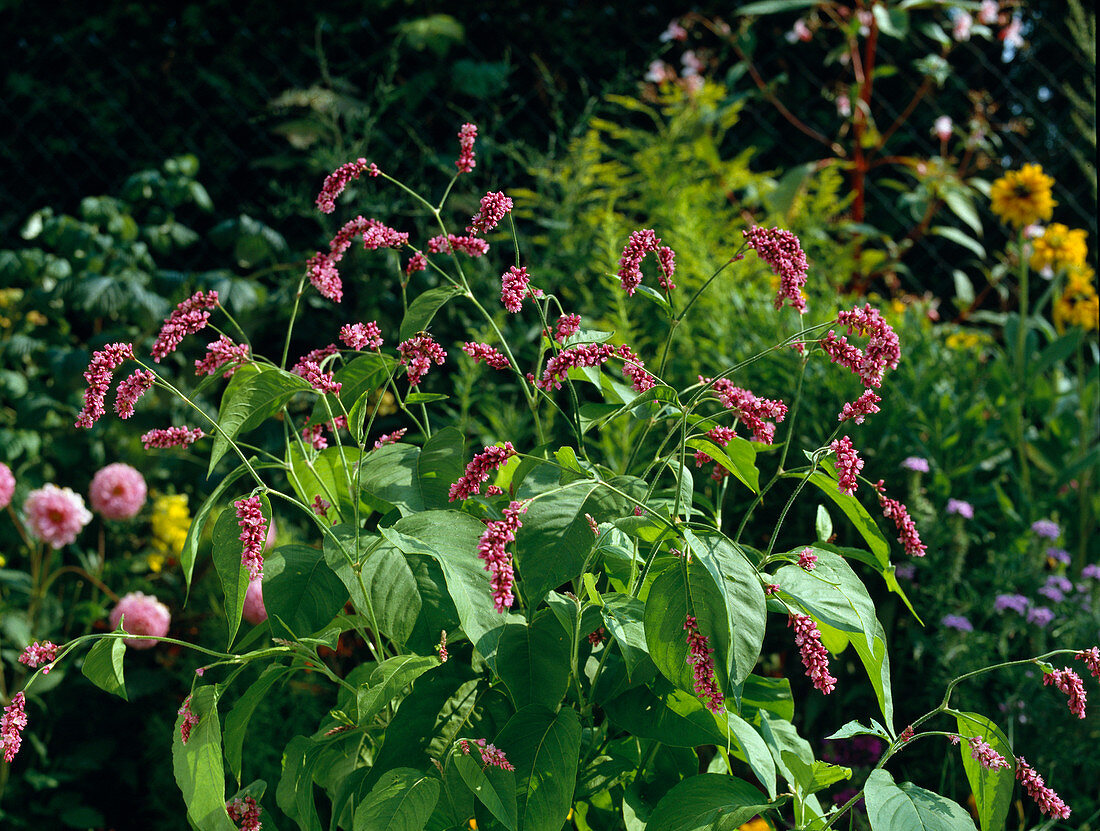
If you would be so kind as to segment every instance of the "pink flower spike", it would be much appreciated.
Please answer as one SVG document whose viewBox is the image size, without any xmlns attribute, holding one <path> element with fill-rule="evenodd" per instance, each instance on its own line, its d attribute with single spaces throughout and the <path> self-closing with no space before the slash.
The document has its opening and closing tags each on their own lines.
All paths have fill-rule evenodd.
<svg viewBox="0 0 1100 831">
<path fill-rule="evenodd" d="M 407 432 L 407 428 L 400 428 L 392 433 L 381 435 L 372 448 L 376 450 L 386 445 L 399 442 Z"/>
<path fill-rule="evenodd" d="M 134 358 L 132 343 L 113 343 L 94 353 L 84 377 L 88 385 L 84 395 L 84 404 L 74 426 L 86 429 L 92 427 L 99 418 L 105 414 L 104 400 L 113 378 L 113 373 L 125 360 Z"/>
<path fill-rule="evenodd" d="M 557 389 L 561 388 L 561 381 L 567 377 L 568 370 L 575 367 L 598 366 L 606 362 L 615 351 L 612 347 L 606 344 L 588 344 L 572 346 L 564 349 L 549 359 L 541 377 L 535 385 L 544 390 Z"/>
<path fill-rule="evenodd" d="M 136 402 L 153 386 L 155 375 L 150 371 L 139 369 L 119 383 L 116 392 L 115 410 L 121 419 L 127 419 L 133 415 Z"/>
<path fill-rule="evenodd" d="M 229 377 L 234 374 L 239 365 L 250 361 L 250 347 L 246 344 L 237 344 L 227 336 L 222 335 L 219 339 L 207 345 L 207 355 L 202 359 L 195 361 L 195 367 L 196 375 L 213 375 L 228 364 L 228 368 L 223 371 L 223 377 Z"/>
<path fill-rule="evenodd" d="M 409 259 L 406 265 L 405 270 L 406 277 L 410 277 L 415 272 L 426 270 L 427 266 L 427 258 L 421 251 L 417 250 Z"/>
<path fill-rule="evenodd" d="M 239 824 L 239 831 L 261 831 L 261 814 L 260 809 L 254 798 L 250 796 L 232 800 L 226 804 L 226 811 L 232 821 Z"/>
<path fill-rule="evenodd" d="M 145 449 L 160 448 L 167 448 L 179 446 L 187 446 L 206 436 L 202 428 L 174 427 L 155 429 L 147 432 L 141 438 Z"/>
<path fill-rule="evenodd" d="M 184 717 L 180 727 L 181 742 L 185 745 L 188 743 L 193 727 L 199 722 L 199 718 L 191 711 L 191 698 L 190 694 L 183 702 L 176 714 Z"/>
<path fill-rule="evenodd" d="M 526 268 L 513 266 L 501 276 L 501 300 L 506 310 L 512 313 L 517 313 L 521 310 L 523 299 L 527 297 L 542 297 L 542 290 L 530 288 L 530 280 Z"/>
<path fill-rule="evenodd" d="M 850 495 L 856 490 L 858 483 L 857 477 L 864 465 L 848 436 L 832 441 L 830 447 L 837 458 L 838 490 L 842 493 Z"/>
<path fill-rule="evenodd" d="M 518 516 L 526 511 L 526 507 L 520 502 L 512 501 L 503 512 L 503 520 L 489 522 L 478 543 L 478 556 L 485 564 L 485 569 L 490 572 L 490 585 L 495 610 L 502 614 L 514 603 L 514 595 L 512 589 L 514 582 L 514 569 L 511 555 L 506 549 L 506 545 L 515 539 L 515 532 L 523 525 Z"/>
<path fill-rule="evenodd" d="M 558 320 L 555 326 L 555 339 L 559 342 L 564 342 L 566 338 L 576 333 L 579 329 L 581 318 L 579 314 L 563 314 Z"/>
<path fill-rule="evenodd" d="M 410 387 L 418 386 L 420 382 L 430 369 L 433 361 L 437 365 L 443 365 L 448 354 L 429 334 L 421 333 L 399 344 L 398 349 L 401 356 L 400 364 L 407 367 L 407 374 Z"/>
<path fill-rule="evenodd" d="M 480 492 L 480 487 L 488 478 L 491 473 L 497 470 L 511 457 L 515 454 L 515 450 L 511 442 L 505 442 L 503 447 L 491 446 L 486 446 L 483 452 L 474 456 L 472 460 L 466 467 L 464 475 L 457 481 L 452 484 L 449 493 L 449 501 L 464 500 Z"/>
<path fill-rule="evenodd" d="M 449 658 L 449 655 L 447 649 L 447 635 L 446 630 L 442 630 L 440 641 L 437 647 L 437 654 L 441 663 L 446 663 Z"/>
<path fill-rule="evenodd" d="M 476 165 L 474 148 L 475 140 L 477 136 L 477 126 L 472 123 L 464 123 L 461 128 L 458 136 L 460 143 L 460 154 L 455 164 L 459 173 L 467 173 L 472 172 Z"/>
<path fill-rule="evenodd" d="M 399 232 L 374 218 L 366 220 L 362 236 L 364 248 L 368 250 L 376 250 L 380 248 L 386 248 L 401 249 L 407 244 L 409 236 L 407 232 Z"/>
<path fill-rule="evenodd" d="M 53 663 L 57 658 L 57 652 L 60 647 L 47 640 L 44 644 L 36 642 L 27 646 L 18 658 L 19 662 L 32 668 L 36 668 L 43 665 L 42 674 L 45 675 L 49 673 Z"/>
<path fill-rule="evenodd" d="M 28 724 L 25 709 L 25 694 L 21 691 L 13 696 L 10 703 L 5 707 L 3 715 L 0 719 L 0 744 L 4 751 L 4 760 L 9 763 L 13 761 L 20 748 L 22 740 L 21 734 Z"/>
<path fill-rule="evenodd" d="M 135 517 L 145 503 L 147 494 L 147 486 L 144 478 L 138 470 L 124 463 L 113 463 L 97 471 L 92 480 L 89 490 L 90 503 L 93 510 L 110 520 L 127 520 Z"/>
<path fill-rule="evenodd" d="M 458 251 L 474 258 L 482 256 L 488 252 L 489 244 L 485 240 L 471 236 L 457 236 L 452 233 L 445 236 L 438 236 L 430 238 L 427 246 L 430 253 L 438 253 L 451 254 Z"/>
<path fill-rule="evenodd" d="M 982 736 L 974 736 L 969 738 L 969 743 L 972 757 L 979 762 L 981 766 L 987 769 L 994 770 L 998 768 L 1009 768 L 1010 766 L 1004 757 L 999 754 L 984 740 Z"/>
<path fill-rule="evenodd" d="M 324 450 L 328 445 L 327 441 L 323 434 L 324 427 L 321 423 L 314 425 L 306 425 L 302 430 L 302 436 L 303 440 L 311 445 L 314 450 Z"/>
<path fill-rule="evenodd" d="M 768 229 L 758 226 L 753 226 L 742 233 L 747 245 L 755 250 L 759 258 L 765 261 L 780 278 L 780 285 L 775 301 L 775 309 L 780 309 L 785 303 L 797 309 L 800 314 L 806 313 L 806 305 L 802 290 L 807 278 L 808 263 L 797 236 L 790 232 L 776 228 Z"/>
<path fill-rule="evenodd" d="M 480 209 L 471 219 L 471 223 L 466 229 L 467 234 L 473 236 L 487 232 L 496 227 L 506 214 L 513 209 L 513 201 L 502 192 L 488 192 L 480 201 Z"/>
<path fill-rule="evenodd" d="M 813 619 L 807 615 L 793 614 L 789 618 L 789 625 L 795 629 L 795 643 L 800 647 L 801 658 L 806 670 L 805 674 L 812 679 L 814 687 L 827 695 L 835 689 L 837 679 L 829 675 L 828 653 L 821 641 L 821 636 Z"/>
<path fill-rule="evenodd" d="M 1043 676 L 1043 685 L 1054 685 L 1068 696 L 1067 705 L 1071 713 L 1083 720 L 1086 716 L 1085 706 L 1086 702 L 1086 695 L 1081 678 L 1071 669 L 1067 667 L 1062 670 L 1056 670 Z"/>
<path fill-rule="evenodd" d="M 667 292 L 675 288 L 672 278 L 675 271 L 675 254 L 671 248 L 661 245 L 661 241 L 652 229 L 640 229 L 632 232 L 620 258 L 618 275 L 623 289 L 632 297 L 642 280 L 641 263 L 647 253 L 654 252 L 657 256 L 660 268 L 658 278 L 660 284 Z"/>
<path fill-rule="evenodd" d="M 734 386 L 729 379 L 723 378 L 715 380 L 699 376 L 700 384 L 711 384 L 713 390 L 723 405 L 735 412 L 738 418 L 752 431 L 754 440 L 766 444 L 773 444 L 776 424 L 783 422 L 787 413 L 787 408 L 783 401 L 759 398 L 749 390 Z"/>
<path fill-rule="evenodd" d="M 616 349 L 616 354 L 624 360 L 623 375 L 630 380 L 634 390 L 639 393 L 645 392 L 657 386 L 659 380 L 644 368 L 644 362 L 625 344 Z"/>
<path fill-rule="evenodd" d="M 811 548 L 807 547 L 800 552 L 798 561 L 798 565 L 806 571 L 812 571 L 816 566 L 818 558 Z"/>
<path fill-rule="evenodd" d="M 257 494 L 234 502 L 238 523 L 242 530 L 240 539 L 243 544 L 241 563 L 248 570 L 250 581 L 263 577 L 263 551 L 267 530 L 266 521 L 263 515 L 261 498 Z"/>
<path fill-rule="evenodd" d="M 206 326 L 209 319 L 209 310 L 218 306 L 218 295 L 216 291 L 205 292 L 199 291 L 180 303 L 165 321 L 151 350 L 154 361 L 159 363 L 164 357 L 173 352 L 187 335 L 195 334 Z"/>
<path fill-rule="evenodd" d="M 904 504 L 886 496 L 883 480 L 879 480 L 874 486 L 885 518 L 893 520 L 899 533 L 898 539 L 907 554 L 914 557 L 925 557 L 926 547 L 921 540 L 917 529 Z"/>
<path fill-rule="evenodd" d="M 838 416 L 838 421 L 843 422 L 849 420 L 853 420 L 855 424 L 862 424 L 867 416 L 880 412 L 880 408 L 876 405 L 881 402 L 881 398 L 871 389 L 867 389 L 853 402 L 844 404 L 841 412 Z"/>
<path fill-rule="evenodd" d="M 1100 647 L 1095 646 L 1086 650 L 1080 651 L 1075 654 L 1075 659 L 1084 661 L 1091 675 L 1095 676 L 1100 681 Z"/>
<path fill-rule="evenodd" d="M 500 370 L 508 368 L 509 362 L 506 356 L 487 344 L 483 343 L 465 342 L 462 347 L 463 351 L 472 357 L 475 363 L 483 361 L 492 368 Z"/>
<path fill-rule="evenodd" d="M 1042 812 L 1048 816 L 1066 819 L 1070 816 L 1071 810 L 1061 799 L 1054 790 L 1046 786 L 1042 777 L 1032 768 L 1028 765 L 1023 757 L 1018 757 L 1016 761 L 1016 777 L 1030 797 L 1036 802 Z"/>
<path fill-rule="evenodd" d="M 383 344 L 381 333 L 376 321 L 365 323 L 346 324 L 340 328 L 340 340 L 347 346 L 358 351 L 363 351 L 367 346 L 375 350 L 380 349 Z"/>
<path fill-rule="evenodd" d="M 311 507 L 316 515 L 327 518 L 329 508 L 331 507 L 331 503 L 324 499 L 318 494 L 314 499 Z"/>
<path fill-rule="evenodd" d="M 867 304 L 862 309 L 858 308 L 838 313 L 838 322 L 846 327 L 849 335 L 866 335 L 869 339 L 865 348 L 861 349 L 848 343 L 846 337 L 838 337 L 833 330 L 819 343 L 834 363 L 839 363 L 858 375 L 866 388 L 880 387 L 887 369 L 896 369 L 900 358 L 900 342 L 896 333 L 876 309 Z"/>
<path fill-rule="evenodd" d="M 355 161 L 346 163 L 327 176 L 321 190 L 316 199 L 316 205 L 321 212 L 328 214 L 333 212 L 335 208 L 335 201 L 345 189 L 350 181 L 358 179 L 364 172 L 373 177 L 379 176 L 381 172 L 374 163 L 368 163 L 364 158 L 360 158 Z"/>
<path fill-rule="evenodd" d="M 687 632 L 688 653 L 686 661 L 694 667 L 694 684 L 695 694 L 712 713 L 720 713 L 724 711 L 724 699 L 718 687 L 715 675 L 715 667 L 708 637 L 700 634 L 695 616 L 688 615 L 683 627 Z"/>
</svg>

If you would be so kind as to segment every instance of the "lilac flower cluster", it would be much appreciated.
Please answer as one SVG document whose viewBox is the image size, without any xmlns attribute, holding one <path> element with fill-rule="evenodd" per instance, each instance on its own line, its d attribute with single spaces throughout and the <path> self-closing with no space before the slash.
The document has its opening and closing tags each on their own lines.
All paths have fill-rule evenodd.
<svg viewBox="0 0 1100 831">
<path fill-rule="evenodd" d="M 688 614 L 683 627 L 687 632 L 688 655 L 686 661 L 694 667 L 694 687 L 696 695 L 712 713 L 720 713 L 724 711 L 724 699 L 718 687 L 715 675 L 715 667 L 712 655 L 713 651 L 709 646 L 709 639 L 699 631 L 696 618 Z"/>
<path fill-rule="evenodd" d="M 433 360 L 436 365 L 443 365 L 448 353 L 429 335 L 425 333 L 421 333 L 399 344 L 398 349 L 401 355 L 400 364 L 407 367 L 407 374 L 410 387 L 418 386 L 423 377 L 430 370 Z"/>
<path fill-rule="evenodd" d="M 113 378 L 113 372 L 128 359 L 134 359 L 133 346 L 127 343 L 113 343 L 94 353 L 84 376 L 88 386 L 84 394 L 84 404 L 74 426 L 84 428 L 91 428 L 100 417 L 105 414 L 104 400 Z"/>
<path fill-rule="evenodd" d="M 821 641 L 821 635 L 814 621 L 810 616 L 799 614 L 791 614 L 787 624 L 795 629 L 795 643 L 799 647 L 802 661 L 806 670 L 806 675 L 811 678 L 815 688 L 827 695 L 834 690 L 837 680 L 829 674 L 828 653 Z"/>
<path fill-rule="evenodd" d="M 263 571 L 263 551 L 267 530 L 266 522 L 263 515 L 260 496 L 251 496 L 234 502 L 238 523 L 242 530 L 240 539 L 243 544 L 241 563 L 248 570 L 250 581 L 262 577 Z"/>
<path fill-rule="evenodd" d="M 1032 532 L 1041 538 L 1056 540 L 1060 535 L 1060 528 L 1056 523 L 1048 519 L 1042 519 L 1035 522 L 1031 525 Z"/>
<path fill-rule="evenodd" d="M 465 342 L 462 347 L 463 351 L 472 357 L 476 363 L 483 361 L 489 366 L 494 369 L 506 369 L 510 365 L 507 356 L 485 343 Z"/>
<path fill-rule="evenodd" d="M 858 475 L 865 463 L 859 456 L 849 437 L 845 436 L 831 442 L 830 447 L 837 459 L 838 488 L 841 493 L 852 495 L 858 486 Z"/>
<path fill-rule="evenodd" d="M 506 545 L 515 539 L 515 532 L 523 525 L 518 516 L 526 511 L 526 507 L 520 502 L 512 501 L 504 511 L 502 520 L 489 522 L 478 543 L 478 556 L 485 564 L 485 569 L 490 572 L 490 585 L 495 609 L 499 613 L 504 613 L 514 603 L 514 595 L 512 591 L 514 580 L 514 571 L 511 554 L 506 550 Z"/>
<path fill-rule="evenodd" d="M 656 253 L 660 267 L 658 277 L 659 283 L 666 292 L 676 289 L 672 280 L 675 270 L 675 255 L 671 248 L 663 245 L 652 229 L 640 229 L 631 233 L 620 259 L 618 275 L 623 289 L 632 296 L 642 281 L 641 263 L 645 255 L 650 252 Z"/>
<path fill-rule="evenodd" d="M 486 446 L 483 452 L 474 456 L 471 462 L 467 465 L 463 476 L 451 485 L 449 492 L 449 501 L 464 500 L 480 492 L 480 487 L 488 478 L 491 473 L 497 470 L 510 458 L 514 456 L 516 452 L 511 442 L 505 442 L 503 447 L 491 446 Z"/>
<path fill-rule="evenodd" d="M 947 628 L 952 628 L 962 632 L 968 632 L 973 631 L 973 626 L 969 620 L 965 617 L 960 615 L 948 614 L 941 619 L 941 625 Z"/>
<path fill-rule="evenodd" d="M 151 351 L 154 361 L 159 363 L 162 359 L 175 350 L 186 335 L 196 333 L 205 327 L 209 319 L 209 310 L 218 306 L 218 294 L 215 290 L 207 293 L 198 290 L 194 295 L 178 304 L 176 308 L 164 322 Z"/>
<path fill-rule="evenodd" d="M 223 377 L 230 377 L 237 369 L 236 365 L 248 362 L 250 358 L 250 350 L 248 344 L 237 344 L 225 335 L 221 335 L 219 339 L 207 345 L 207 353 L 205 357 L 195 361 L 195 369 L 196 375 L 212 375 L 227 364 L 235 364 L 223 371 Z"/>
<path fill-rule="evenodd" d="M 922 457 L 911 456 L 904 459 L 901 463 L 901 467 L 911 471 L 923 473 L 928 473 L 930 469 L 929 463 L 927 459 Z"/>
<path fill-rule="evenodd" d="M 968 502 L 952 498 L 949 498 L 946 505 L 946 513 L 949 515 L 957 515 L 968 520 L 974 518 L 974 510 L 972 505 Z"/>
<path fill-rule="evenodd" d="M 780 284 L 775 301 L 775 309 L 780 309 L 786 303 L 797 309 L 800 314 L 805 314 L 807 306 L 801 290 L 807 281 L 808 263 L 797 236 L 789 231 L 774 228 L 768 229 L 758 226 L 753 226 L 742 232 L 747 245 L 755 250 L 759 258 L 765 261 L 780 278 Z"/>
<path fill-rule="evenodd" d="M 1031 605 L 1031 601 L 1026 596 L 1019 594 L 1000 594 L 995 598 L 994 607 L 996 611 L 1001 612 L 1008 610 L 1014 611 L 1022 616 L 1026 614 Z"/>
</svg>

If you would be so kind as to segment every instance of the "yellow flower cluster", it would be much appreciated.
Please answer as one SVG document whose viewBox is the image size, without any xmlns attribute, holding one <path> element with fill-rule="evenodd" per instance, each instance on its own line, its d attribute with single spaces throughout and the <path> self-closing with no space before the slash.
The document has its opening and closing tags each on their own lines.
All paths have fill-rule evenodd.
<svg viewBox="0 0 1100 831">
<path fill-rule="evenodd" d="M 1008 172 L 1001 178 L 994 181 L 991 188 L 991 210 L 1003 221 L 1019 228 L 1039 222 L 1050 220 L 1056 203 L 1052 197 L 1053 179 L 1043 173 L 1041 166 L 1036 164 L 1025 164 L 1020 170 Z"/>
<path fill-rule="evenodd" d="M 1087 232 L 1082 229 L 1071 229 L 1060 223 L 1051 223 L 1045 230 L 1043 235 L 1032 240 L 1032 253 L 1029 263 L 1033 270 L 1038 271 L 1048 268 L 1057 271 L 1075 266 L 1084 265 L 1087 257 Z"/>
<path fill-rule="evenodd" d="M 1100 304 L 1095 285 L 1095 274 L 1092 268 L 1082 263 L 1071 266 L 1067 273 L 1066 286 L 1060 298 L 1053 305 L 1053 319 L 1058 332 L 1064 332 L 1067 327 L 1072 326 L 1080 327 L 1088 331 L 1100 329 Z"/>
<path fill-rule="evenodd" d="M 157 496 L 154 501 L 151 516 L 153 552 L 147 555 L 146 560 L 150 569 L 155 572 L 161 571 L 168 556 L 180 557 L 191 521 L 191 516 L 187 505 L 188 497 L 183 494 Z"/>
</svg>

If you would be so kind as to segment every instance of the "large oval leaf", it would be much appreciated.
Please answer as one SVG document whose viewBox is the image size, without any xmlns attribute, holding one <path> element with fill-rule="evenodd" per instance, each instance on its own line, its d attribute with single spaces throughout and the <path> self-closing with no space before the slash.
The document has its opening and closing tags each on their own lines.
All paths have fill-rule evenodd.
<svg viewBox="0 0 1100 831">
<path fill-rule="evenodd" d="M 386 772 L 356 809 L 354 819 L 354 831 L 422 831 L 433 812 L 438 801 L 441 786 L 438 779 L 432 778 L 408 768 L 398 768 Z"/>
<path fill-rule="evenodd" d="M 562 700 L 569 682 L 570 654 L 571 645 L 558 619 L 547 610 L 543 610 L 528 624 L 509 624 L 505 626 L 498 642 L 496 663 L 497 671 L 504 682 L 517 709 L 530 704 L 541 704 L 552 709 Z"/>
<path fill-rule="evenodd" d="M 410 303 L 400 326 L 399 337 L 403 341 L 413 337 L 417 332 L 426 328 L 440 308 L 453 298 L 463 292 L 460 288 L 448 285 L 430 289 L 419 295 Z"/>
<path fill-rule="evenodd" d="M 298 637 L 309 636 L 322 629 L 340 612 L 350 596 L 337 575 L 326 565 L 321 550 L 302 545 L 289 545 L 278 548 L 265 562 L 264 598 L 273 634 L 279 637 Z"/>
<path fill-rule="evenodd" d="M 207 475 L 211 473 L 219 460 L 229 448 L 230 440 L 258 426 L 281 409 L 295 394 L 311 388 L 308 382 L 300 376 L 273 367 L 261 368 L 250 365 L 239 368 L 230 381 L 223 395 L 217 421 L 219 426 L 214 435 Z"/>
<path fill-rule="evenodd" d="M 685 779 L 673 787 L 661 800 L 650 815 L 646 827 L 668 831 L 732 831 L 745 822 L 770 807 L 765 795 L 748 783 L 733 776 L 705 773 Z"/>
<path fill-rule="evenodd" d="M 180 729 L 184 717 L 180 714 L 175 723 L 172 740 L 173 773 L 183 795 L 188 819 L 200 831 L 237 831 L 235 824 L 230 820 L 225 809 L 224 782 L 220 728 L 214 686 L 204 684 L 191 695 L 190 711 L 199 720 L 192 727 L 187 744 L 182 743 Z"/>
<path fill-rule="evenodd" d="M 864 793 L 868 817 L 873 831 L 975 831 L 975 825 L 968 812 L 954 801 L 908 782 L 896 785 L 890 773 L 882 769 L 872 771 L 867 780 Z"/>
<path fill-rule="evenodd" d="M 572 708 L 564 707 L 555 714 L 542 706 L 533 705 L 520 709 L 507 723 L 495 742 L 507 755 L 516 772 L 519 822 L 519 831 L 560 831 L 572 804 L 580 753 L 581 728 L 579 716 Z"/>
<path fill-rule="evenodd" d="M 959 734 L 967 738 L 980 736 L 998 753 L 1005 758 L 1009 767 L 990 769 L 983 766 L 973 756 L 968 742 L 960 742 L 960 750 L 964 769 L 974 797 L 982 831 L 993 831 L 1004 827 L 1010 808 L 1015 779 L 1015 760 L 1011 745 L 1003 732 L 989 719 L 977 713 L 963 712 L 956 715 Z"/>
</svg>

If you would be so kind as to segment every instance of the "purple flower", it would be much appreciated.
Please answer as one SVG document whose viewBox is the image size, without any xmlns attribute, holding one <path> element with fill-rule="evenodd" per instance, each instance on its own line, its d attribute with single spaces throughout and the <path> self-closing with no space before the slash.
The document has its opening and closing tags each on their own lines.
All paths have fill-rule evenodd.
<svg viewBox="0 0 1100 831">
<path fill-rule="evenodd" d="M 1074 587 L 1072 581 L 1063 575 L 1049 575 L 1046 581 L 1045 587 L 1053 587 L 1059 591 L 1067 593 L 1073 590 Z"/>
<path fill-rule="evenodd" d="M 970 621 L 964 616 L 950 614 L 945 616 L 941 620 L 941 625 L 947 628 L 953 628 L 962 632 L 968 632 L 973 631 L 973 627 Z"/>
<path fill-rule="evenodd" d="M 1087 579 L 1096 580 L 1100 580 L 1100 564 L 1089 564 L 1082 569 L 1081 576 Z"/>
<path fill-rule="evenodd" d="M 1068 551 L 1054 547 L 1051 547 L 1046 550 L 1046 557 L 1058 563 L 1067 564 L 1071 563 L 1072 558 Z"/>
<path fill-rule="evenodd" d="M 1010 609 L 1021 615 L 1026 614 L 1032 602 L 1025 596 L 1018 594 L 1001 594 L 996 597 L 995 602 L 995 610 L 1001 612 Z"/>
<path fill-rule="evenodd" d="M 1054 522 L 1047 519 L 1043 519 L 1035 522 L 1031 525 L 1031 531 L 1040 537 L 1055 540 L 1060 536 L 1060 527 Z"/>
<path fill-rule="evenodd" d="M 930 469 L 928 460 L 922 457 L 910 456 L 905 459 L 901 462 L 901 466 L 906 469 L 917 472 L 928 473 Z"/>
<path fill-rule="evenodd" d="M 1040 606 L 1029 610 L 1027 614 L 1027 622 L 1034 624 L 1041 628 L 1046 627 L 1054 618 L 1054 613 L 1049 608 Z"/>
<path fill-rule="evenodd" d="M 949 498 L 947 504 L 946 509 L 947 515 L 956 514 L 966 519 L 972 519 L 974 515 L 974 510 L 972 505 L 966 501 Z"/>
<path fill-rule="evenodd" d="M 1048 584 L 1038 589 L 1038 593 L 1043 596 L 1056 603 L 1061 602 L 1064 598 L 1064 593 L 1057 588 Z"/>
<path fill-rule="evenodd" d="M 895 567 L 895 575 L 898 579 L 913 580 L 915 576 L 916 568 L 914 564 L 910 563 L 901 563 Z"/>
</svg>

